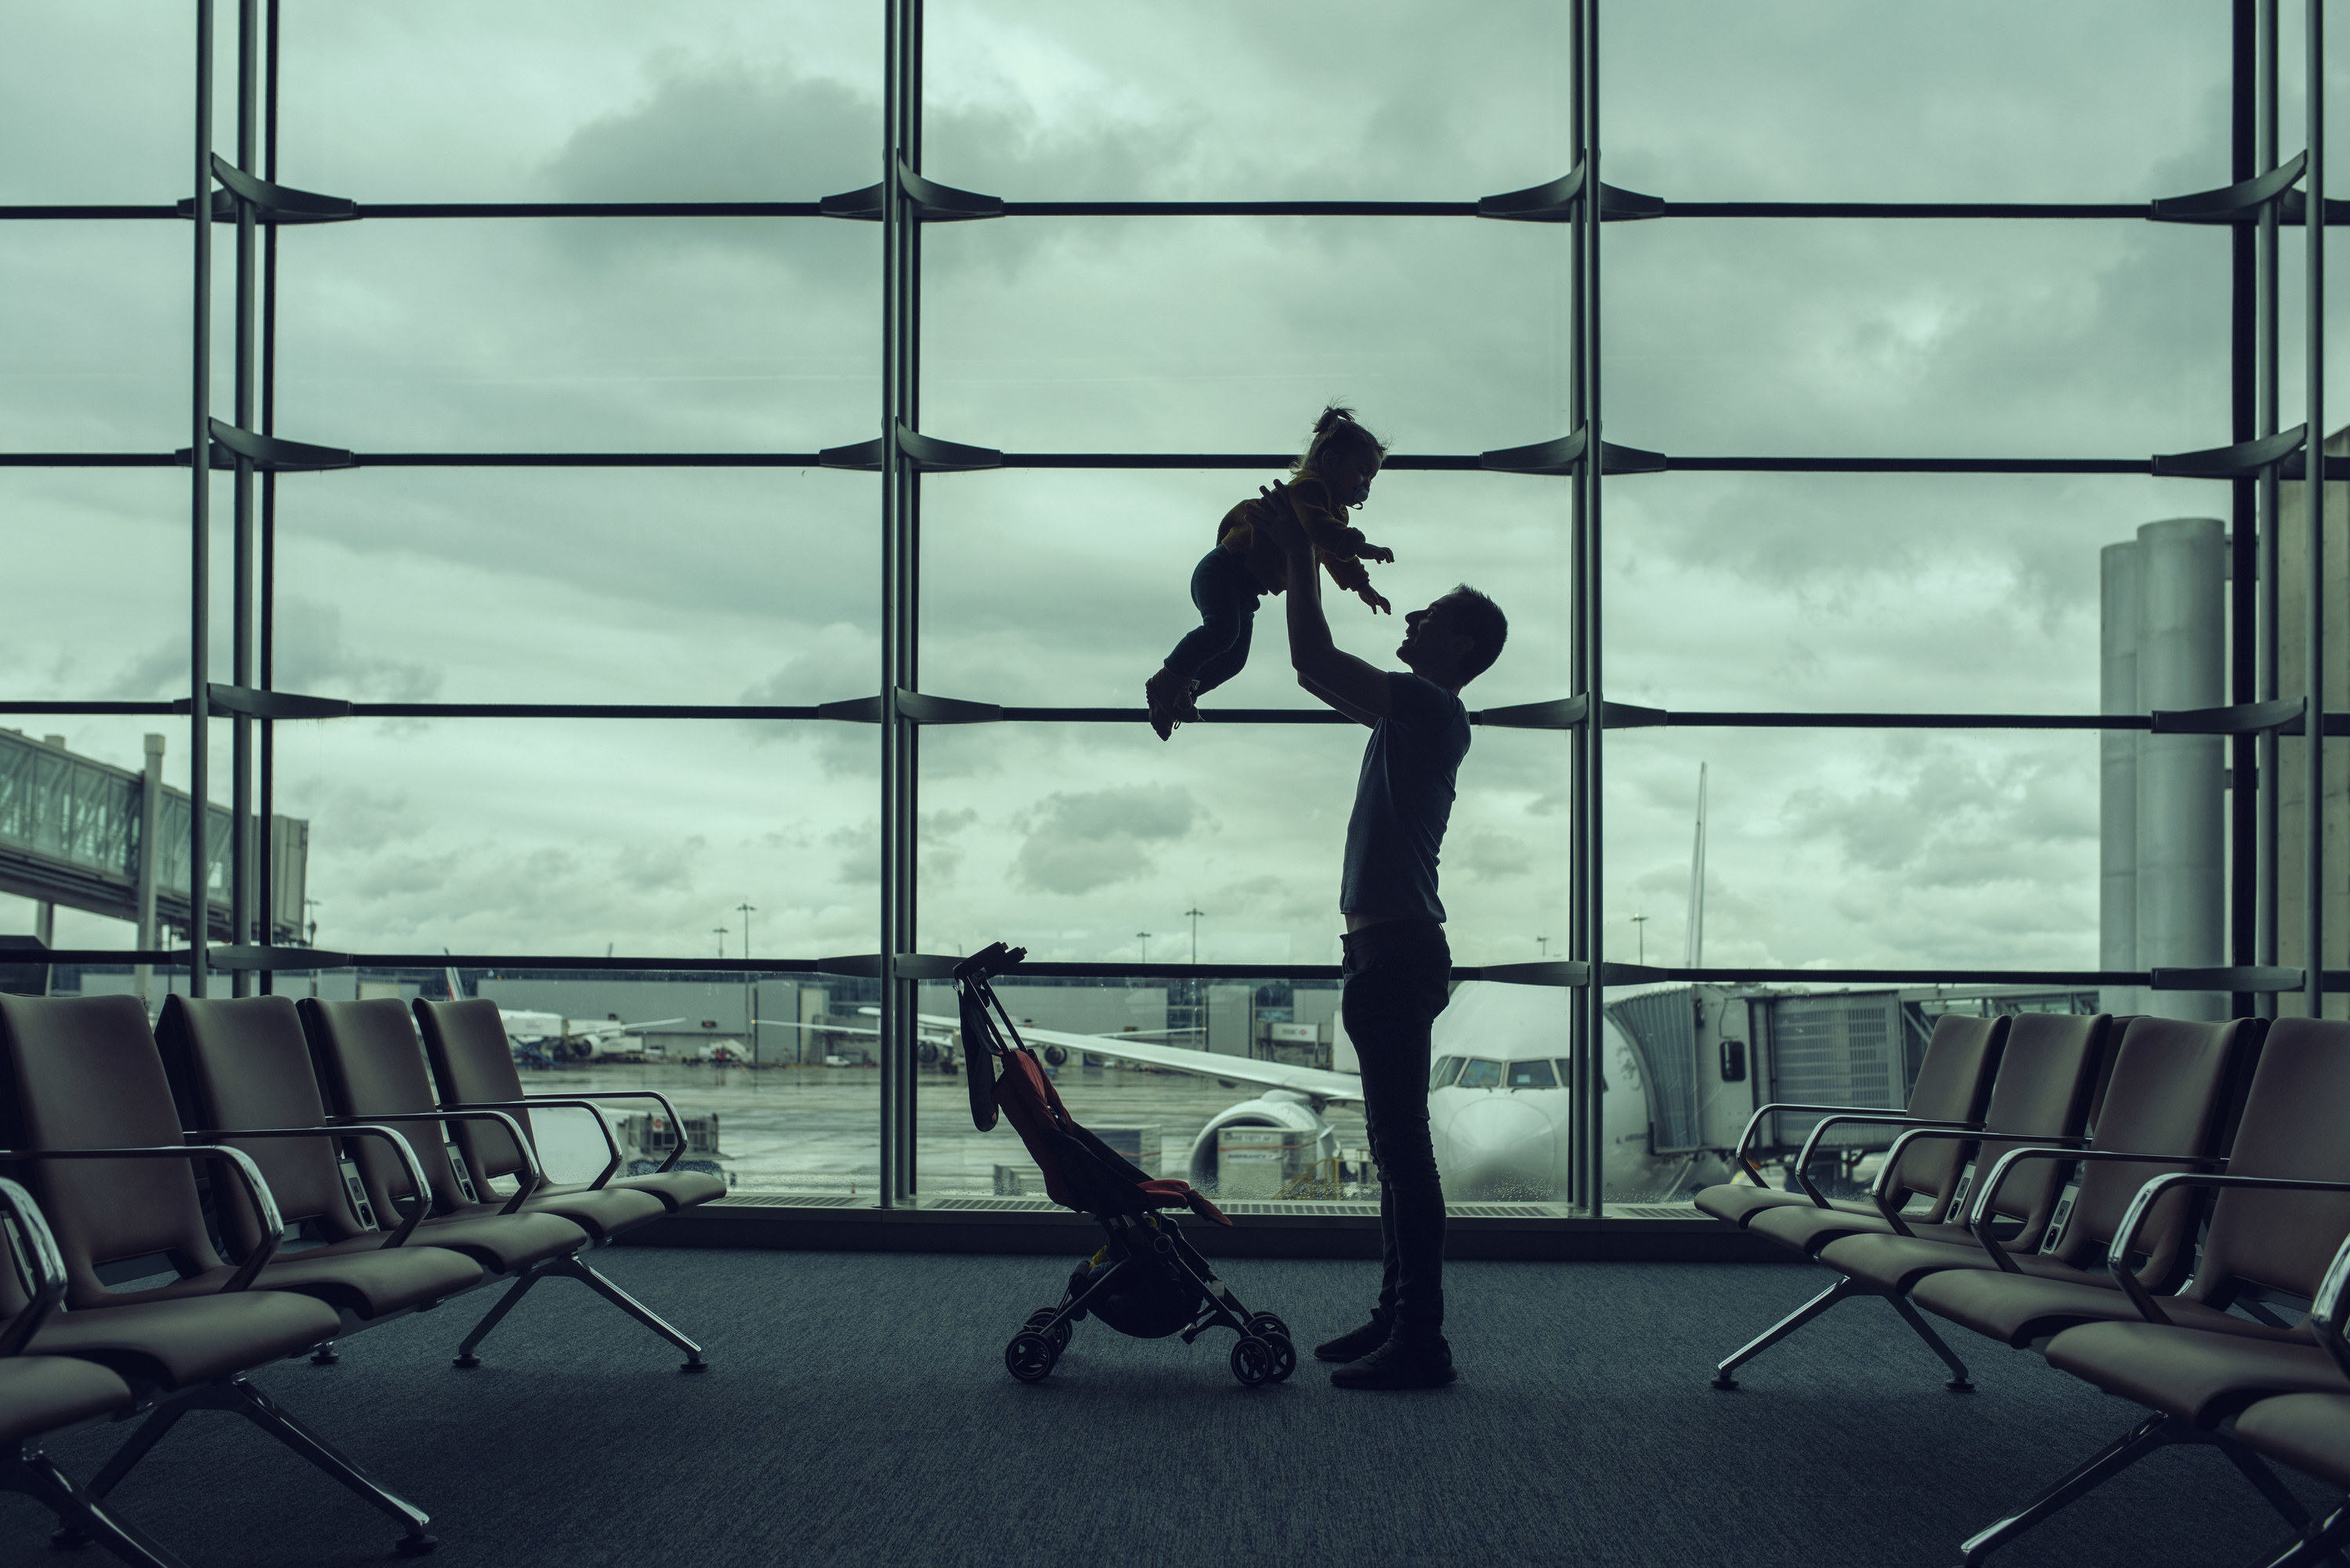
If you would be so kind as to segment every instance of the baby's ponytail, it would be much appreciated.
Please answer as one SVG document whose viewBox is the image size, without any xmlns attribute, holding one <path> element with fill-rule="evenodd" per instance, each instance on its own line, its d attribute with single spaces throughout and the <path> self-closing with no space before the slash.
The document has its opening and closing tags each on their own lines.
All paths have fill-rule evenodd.
<svg viewBox="0 0 2350 1568">
<path fill-rule="evenodd" d="M 1293 472 L 1320 463 L 1324 459 L 1352 452 L 1367 452 L 1375 462 L 1384 459 L 1387 445 L 1359 423 L 1353 409 L 1336 404 L 1327 406 L 1315 421 L 1314 432 L 1306 451 L 1293 466 Z"/>
</svg>

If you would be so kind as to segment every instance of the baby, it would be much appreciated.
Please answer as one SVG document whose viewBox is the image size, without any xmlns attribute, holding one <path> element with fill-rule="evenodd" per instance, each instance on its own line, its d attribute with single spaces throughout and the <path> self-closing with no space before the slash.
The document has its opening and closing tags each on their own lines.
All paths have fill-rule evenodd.
<svg viewBox="0 0 2350 1568">
<path fill-rule="evenodd" d="M 1392 613 L 1391 605 L 1371 587 L 1363 561 L 1392 562 L 1392 551 L 1372 545 L 1345 520 L 1345 509 L 1363 504 L 1385 455 L 1385 446 L 1357 421 L 1351 410 L 1332 405 L 1318 417 L 1311 441 L 1280 495 L 1264 494 L 1239 503 L 1221 520 L 1217 546 L 1200 561 L 1191 576 L 1191 594 L 1203 623 L 1184 637 L 1145 686 L 1150 724 L 1163 742 L 1179 723 L 1200 719 L 1193 699 L 1230 680 L 1246 665 L 1254 613 L 1264 593 L 1280 594 L 1288 587 L 1286 556 L 1269 532 L 1257 527 L 1264 508 L 1287 502 L 1315 548 L 1315 557 L 1339 587 L 1359 595 L 1374 613 Z"/>
</svg>

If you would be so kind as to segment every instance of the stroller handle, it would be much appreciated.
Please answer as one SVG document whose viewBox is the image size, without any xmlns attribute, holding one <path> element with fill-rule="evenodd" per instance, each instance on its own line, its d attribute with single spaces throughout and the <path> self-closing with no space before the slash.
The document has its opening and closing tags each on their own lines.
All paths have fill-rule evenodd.
<svg viewBox="0 0 2350 1568">
<path fill-rule="evenodd" d="M 1010 948 L 1000 940 L 963 960 L 953 971 L 953 977 L 958 982 L 974 980 L 984 981 L 1016 966 L 1026 959 L 1025 948 Z"/>
</svg>

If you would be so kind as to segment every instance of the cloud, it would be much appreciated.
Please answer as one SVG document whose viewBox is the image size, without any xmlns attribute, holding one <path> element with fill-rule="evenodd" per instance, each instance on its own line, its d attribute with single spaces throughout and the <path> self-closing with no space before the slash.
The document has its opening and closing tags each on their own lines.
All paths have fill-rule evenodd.
<svg viewBox="0 0 2350 1568">
<path fill-rule="evenodd" d="M 1207 817 L 1188 789 L 1174 785 L 1128 785 L 1076 794 L 1056 793 L 1045 798 L 1023 816 L 1025 837 L 1014 861 L 1017 881 L 1033 890 L 1070 895 L 1088 893 L 1142 875 L 1153 867 L 1149 846 L 1182 839 Z"/>
</svg>

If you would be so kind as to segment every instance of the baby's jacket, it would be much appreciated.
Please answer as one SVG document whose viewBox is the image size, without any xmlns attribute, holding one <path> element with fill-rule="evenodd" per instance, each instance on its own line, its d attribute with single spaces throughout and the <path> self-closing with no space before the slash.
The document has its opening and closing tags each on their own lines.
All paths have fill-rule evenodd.
<svg viewBox="0 0 2350 1568">
<path fill-rule="evenodd" d="M 1286 491 L 1296 517 L 1315 551 L 1317 559 L 1340 588 L 1359 593 L 1369 587 L 1368 576 L 1357 556 L 1367 542 L 1364 534 L 1345 521 L 1345 509 L 1334 501 L 1327 484 L 1311 467 L 1305 467 L 1287 481 Z M 1242 501 L 1227 513 L 1219 525 L 1219 547 L 1243 556 L 1259 585 L 1276 596 L 1288 587 L 1286 555 L 1269 532 L 1257 527 L 1264 507 L 1278 504 L 1259 496 Z"/>
</svg>

